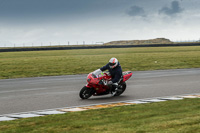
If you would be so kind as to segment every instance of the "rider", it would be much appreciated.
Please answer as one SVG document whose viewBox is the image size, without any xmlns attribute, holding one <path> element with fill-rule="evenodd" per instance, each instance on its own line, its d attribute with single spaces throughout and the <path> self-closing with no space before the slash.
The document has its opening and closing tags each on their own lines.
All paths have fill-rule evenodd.
<svg viewBox="0 0 200 133">
<path fill-rule="evenodd" d="M 111 92 L 114 96 L 118 90 L 119 92 L 118 88 L 118 84 L 122 78 L 122 70 L 121 66 L 119 62 L 116 58 L 111 58 L 109 61 L 109 63 L 99 69 L 98 68 L 95 72 L 94 70 L 94 73 L 98 72 L 102 72 L 103 71 L 108 70 L 111 75 L 112 78 L 111 81 L 108 82 L 108 85 L 112 85 L 112 89 Z"/>
</svg>

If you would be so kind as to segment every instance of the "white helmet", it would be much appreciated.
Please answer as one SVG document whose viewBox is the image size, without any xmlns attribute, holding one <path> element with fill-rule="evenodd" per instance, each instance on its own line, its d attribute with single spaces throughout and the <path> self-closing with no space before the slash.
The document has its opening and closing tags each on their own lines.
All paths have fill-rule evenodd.
<svg viewBox="0 0 200 133">
<path fill-rule="evenodd" d="M 109 61 L 109 66 L 111 69 L 115 68 L 118 64 L 118 60 L 115 58 L 111 58 Z"/>
</svg>

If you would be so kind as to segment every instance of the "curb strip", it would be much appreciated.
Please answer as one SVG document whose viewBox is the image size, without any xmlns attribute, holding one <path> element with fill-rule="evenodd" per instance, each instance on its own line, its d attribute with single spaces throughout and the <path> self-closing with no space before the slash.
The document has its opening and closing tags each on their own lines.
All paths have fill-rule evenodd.
<svg viewBox="0 0 200 133">
<path fill-rule="evenodd" d="M 125 101 L 112 102 L 108 103 L 96 104 L 80 106 L 70 107 L 57 108 L 57 109 L 44 110 L 36 111 L 26 112 L 11 114 L 0 115 L 0 122 L 3 121 L 7 121 L 14 120 L 22 118 L 27 118 L 43 116 L 48 115 L 58 114 L 62 114 L 66 113 L 71 112 L 83 111 L 91 109 L 97 109 L 113 107 L 120 106 L 132 105 L 139 104 L 151 103 L 156 102 L 160 102 L 172 100 L 181 100 L 187 98 L 200 98 L 200 93 L 195 93 L 197 94 L 191 94 L 181 95 L 162 97 L 153 98 L 141 99 Z"/>
</svg>

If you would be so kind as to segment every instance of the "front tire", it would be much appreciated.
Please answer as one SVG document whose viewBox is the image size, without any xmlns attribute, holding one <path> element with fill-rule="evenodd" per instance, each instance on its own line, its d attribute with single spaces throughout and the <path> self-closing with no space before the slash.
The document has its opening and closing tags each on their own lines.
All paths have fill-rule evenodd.
<svg viewBox="0 0 200 133">
<path fill-rule="evenodd" d="M 81 89 L 81 90 L 79 94 L 80 98 L 84 99 L 88 99 L 89 98 L 93 95 L 94 91 L 93 88 L 89 88 L 85 86 Z"/>
</svg>

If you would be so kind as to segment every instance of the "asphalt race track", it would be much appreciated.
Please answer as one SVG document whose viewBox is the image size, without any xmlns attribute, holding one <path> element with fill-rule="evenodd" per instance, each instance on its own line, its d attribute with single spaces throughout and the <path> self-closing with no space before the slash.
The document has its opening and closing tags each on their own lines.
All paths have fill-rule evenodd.
<svg viewBox="0 0 200 133">
<path fill-rule="evenodd" d="M 147 98 L 168 96 L 197 93 L 200 93 L 200 68 L 195 69 L 186 69 L 168 70 L 146 71 L 141 71 L 133 72 L 133 76 L 127 82 L 127 89 L 121 96 L 117 97 L 111 97 L 110 95 L 104 96 L 92 97 L 87 100 L 81 100 L 79 97 L 79 92 L 82 87 L 86 84 L 86 74 L 82 75 L 56 76 L 44 77 L 28 78 L 12 79 L 8 79 L 0 80 L 0 115 L 5 114 L 24 112 L 40 110 L 58 108 L 75 106 L 102 103 L 111 102 L 122 101 Z"/>
</svg>

